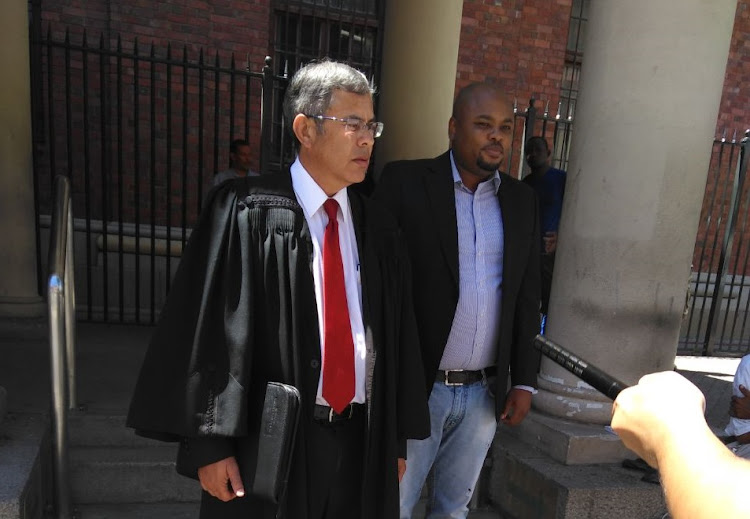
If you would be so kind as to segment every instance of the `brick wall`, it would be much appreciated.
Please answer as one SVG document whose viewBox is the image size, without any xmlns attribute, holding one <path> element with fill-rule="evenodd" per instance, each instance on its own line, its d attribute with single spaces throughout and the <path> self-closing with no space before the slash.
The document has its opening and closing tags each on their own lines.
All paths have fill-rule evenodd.
<svg viewBox="0 0 750 519">
<path fill-rule="evenodd" d="M 548 105 L 551 118 L 556 115 L 562 80 L 572 0 L 464 0 L 456 82 L 456 90 L 474 81 L 486 81 L 499 85 L 511 98 L 517 100 L 518 111 L 524 111 L 532 97 L 537 100 L 536 105 L 540 116 Z M 514 154 L 510 170 L 516 172 L 520 158 L 518 154 L 523 136 L 518 130 L 514 140 Z M 542 130 L 540 122 L 533 133 L 539 134 Z M 549 135 L 550 144 L 553 138 Z"/>
<path fill-rule="evenodd" d="M 750 74 L 750 0 L 739 0 L 738 2 L 726 73 L 717 126 L 717 134 L 721 135 L 726 128 L 727 137 L 731 137 L 737 129 L 738 138 L 742 137 L 744 130 L 750 127 Z"/>
<path fill-rule="evenodd" d="M 132 48 L 136 36 L 145 53 L 152 42 L 162 52 L 168 42 L 172 44 L 174 55 L 181 59 L 183 45 L 191 60 L 196 60 L 199 47 L 207 50 L 206 60 L 214 58 L 217 52 L 225 64 L 232 52 L 240 63 L 246 59 L 258 71 L 265 56 L 270 53 L 271 0 L 168 0 L 160 2 L 137 0 L 122 2 L 111 0 L 42 0 L 42 24 L 45 30 L 50 26 L 53 38 L 62 39 L 66 28 L 71 31 L 71 40 L 79 42 L 84 28 L 88 31 L 89 42 L 97 42 L 100 35 L 104 35 L 105 45 L 115 48 L 117 34 L 121 35 L 124 47 Z M 536 106 L 541 112 L 548 101 L 551 117 L 556 113 L 565 59 L 565 51 L 572 0 L 465 0 L 461 24 L 461 34 L 456 82 L 457 89 L 473 81 L 489 81 L 499 85 L 518 101 L 518 109 L 523 112 L 531 97 L 538 99 Z M 725 130 L 730 140 L 736 129 L 739 139 L 750 124 L 750 75 L 750 0 L 739 0 L 738 4 L 717 125 L 717 137 Z M 209 157 L 204 183 L 210 184 L 214 161 L 222 168 L 228 163 L 228 151 L 224 145 L 214 150 L 210 141 L 204 151 Z M 162 210 L 166 196 L 180 197 L 181 186 L 160 185 L 157 200 L 150 202 Z M 705 216 L 714 193 L 722 194 L 727 180 L 719 178 L 717 190 L 715 180 L 710 180 L 703 210 Z M 194 155 L 198 140 L 212 129 L 193 127 L 189 131 L 190 153 Z M 706 218 L 702 218 L 698 244 L 708 243 Z M 517 132 L 512 172 L 518 167 L 521 135 Z M 173 102 L 181 103 L 181 85 L 175 85 Z M 228 139 L 228 123 L 222 123 L 221 143 Z M 82 122 L 79 115 L 72 131 L 82 132 Z M 251 141 L 257 150 L 257 131 L 251 131 Z M 65 145 L 58 145 L 57 156 L 66 154 Z M 242 121 L 236 121 L 235 134 L 241 133 Z M 126 204 L 136 196 L 135 192 L 126 193 Z M 176 131 L 180 131 L 181 119 L 172 121 Z M 257 118 L 257 104 L 253 104 L 251 118 Z M 130 147 L 124 161 L 134 161 Z M 173 163 L 179 168 L 181 156 L 173 156 Z M 729 201 L 719 200 L 713 206 L 725 206 Z M 64 131 L 64 115 L 59 115 L 62 127 L 57 131 Z M 132 187 L 134 179 L 130 178 L 125 184 Z M 696 248 L 696 264 L 701 262 Z M 194 103 L 189 105 L 192 113 L 195 109 Z M 245 108 L 237 107 L 241 116 Z M 750 230 L 744 240 L 750 241 Z M 116 134 L 110 127 L 110 137 Z M 147 169 L 146 163 L 139 170 Z M 77 171 L 81 171 L 79 159 Z"/>
<path fill-rule="evenodd" d="M 53 48 L 51 60 L 46 48 L 42 65 L 45 71 L 44 104 L 51 113 L 51 125 L 44 129 L 42 139 L 36 139 L 36 161 L 45 173 L 54 157 L 56 173 L 66 173 L 72 178 L 76 216 L 99 219 L 149 222 L 155 219 L 156 225 L 192 225 L 215 172 L 227 168 L 230 139 L 248 136 L 253 149 L 260 149 L 259 131 L 260 81 L 234 76 L 235 102 L 231 104 L 232 79 L 223 71 L 217 85 L 213 71 L 204 72 L 201 120 L 199 71 L 193 65 L 198 63 L 203 49 L 203 64 L 261 72 L 265 56 L 269 54 L 270 0 L 216 1 L 187 0 L 114 2 L 110 0 L 50 0 L 42 3 L 41 31 L 59 43 L 67 37 L 73 45 L 82 45 L 85 30 L 88 47 L 116 52 L 121 44 L 123 59 L 95 52 L 70 51 L 68 68 L 64 49 Z M 44 209 L 51 183 L 44 174 L 40 181 L 40 202 Z M 150 64 L 150 55 L 159 60 L 171 59 L 176 65 Z M 251 167 L 259 171 L 259 154 L 255 154 Z M 66 83 L 70 85 L 69 106 L 66 102 Z M 137 62 L 130 57 L 134 54 L 142 58 Z M 50 88 L 53 102 L 47 102 Z M 111 188 L 119 183 L 121 190 Z"/>
<path fill-rule="evenodd" d="M 251 61 L 260 62 L 269 50 L 270 0 L 164 0 L 156 2 L 152 0 L 130 0 L 123 2 L 112 0 L 42 0 L 42 20 L 44 24 L 50 23 L 54 31 L 62 31 L 67 26 L 73 31 L 81 32 L 84 28 L 96 34 L 101 32 L 112 37 L 121 33 L 123 40 L 132 41 L 136 36 L 145 44 L 153 43 L 158 46 L 187 44 L 192 50 L 202 47 L 243 56 L 249 54 Z"/>
<path fill-rule="evenodd" d="M 462 19 L 456 87 L 460 88 L 473 81 L 488 81 L 498 84 L 512 97 L 519 98 L 519 105 L 524 107 L 532 95 L 537 99 L 550 100 L 550 107 L 556 107 L 560 91 L 572 0 L 494 0 L 465 0 Z"/>
</svg>

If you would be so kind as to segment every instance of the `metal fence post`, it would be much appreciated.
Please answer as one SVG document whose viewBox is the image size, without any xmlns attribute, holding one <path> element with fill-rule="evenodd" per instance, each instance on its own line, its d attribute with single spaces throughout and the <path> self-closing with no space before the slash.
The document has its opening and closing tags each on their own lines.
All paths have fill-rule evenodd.
<svg viewBox="0 0 750 519">
<path fill-rule="evenodd" d="M 521 147 L 525 147 L 525 142 L 534 135 L 534 131 L 536 118 L 535 98 L 531 97 L 529 101 L 529 106 L 526 112 L 526 123 L 524 131 L 524 141 Z"/>
<path fill-rule="evenodd" d="M 270 160 L 272 152 L 271 147 L 273 128 L 272 119 L 273 97 L 274 92 L 273 87 L 273 83 L 272 60 L 270 56 L 265 56 L 265 64 L 263 68 L 261 116 L 261 149 L 260 164 L 261 174 L 264 175 L 269 173 Z"/>
<path fill-rule="evenodd" d="M 718 321 L 718 311 L 723 295 L 726 273 L 728 266 L 727 258 L 731 255 L 732 244 L 741 202 L 741 196 L 747 169 L 747 150 L 750 139 L 750 130 L 747 130 L 741 144 L 740 155 L 735 175 L 730 205 L 730 211 L 720 254 L 713 294 L 707 322 L 707 334 L 702 354 L 706 356 L 712 355 L 715 347 Z"/>
</svg>

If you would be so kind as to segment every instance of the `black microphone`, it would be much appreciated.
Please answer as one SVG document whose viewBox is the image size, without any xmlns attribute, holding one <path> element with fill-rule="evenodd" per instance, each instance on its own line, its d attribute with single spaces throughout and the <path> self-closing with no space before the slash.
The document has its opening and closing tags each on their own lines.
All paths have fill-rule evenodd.
<svg viewBox="0 0 750 519">
<path fill-rule="evenodd" d="M 568 351 L 539 333 L 534 340 L 534 346 L 545 355 L 567 370 L 611 399 L 615 400 L 619 393 L 629 386 L 600 369 Z"/>
</svg>

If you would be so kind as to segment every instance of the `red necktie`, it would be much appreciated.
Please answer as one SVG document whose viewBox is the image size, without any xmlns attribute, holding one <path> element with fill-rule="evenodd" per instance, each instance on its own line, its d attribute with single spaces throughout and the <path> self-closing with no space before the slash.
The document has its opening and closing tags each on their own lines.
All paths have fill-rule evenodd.
<svg viewBox="0 0 750 519">
<path fill-rule="evenodd" d="M 343 267 L 340 248 L 337 218 L 338 203 L 330 197 L 323 205 L 328 217 L 328 224 L 325 230 L 323 248 L 323 302 L 324 344 L 322 396 L 337 413 L 341 413 L 354 397 L 355 376 L 354 371 L 354 349 L 346 293 Z"/>
</svg>

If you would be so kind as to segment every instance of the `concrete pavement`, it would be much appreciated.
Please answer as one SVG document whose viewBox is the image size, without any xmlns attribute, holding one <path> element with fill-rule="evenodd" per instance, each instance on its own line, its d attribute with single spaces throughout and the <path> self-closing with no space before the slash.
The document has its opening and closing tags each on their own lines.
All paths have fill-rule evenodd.
<svg viewBox="0 0 750 519">
<path fill-rule="evenodd" d="M 152 328 L 147 326 L 77 323 L 77 380 L 78 402 L 83 414 L 102 415 L 122 415 L 126 413 L 136 376 L 144 355 Z M 6 389 L 8 414 L 4 423 L 0 423 L 0 450 L 9 448 L 9 442 L 24 435 L 17 431 L 19 423 L 34 415 L 48 413 L 50 398 L 49 346 L 46 320 L 0 320 L 0 385 Z M 676 368 L 697 385 L 705 393 L 707 420 L 716 433 L 726 425 L 728 404 L 731 393 L 731 381 L 739 359 L 732 358 L 677 357 Z M 474 512 L 470 517 L 477 519 L 500 518 L 496 512 Z M 15 490 L 0 485 L 0 504 Z M 0 481 L 9 481 L 5 473 L 7 466 L 0 463 Z M 29 449 L 27 437 L 22 449 Z"/>
</svg>

